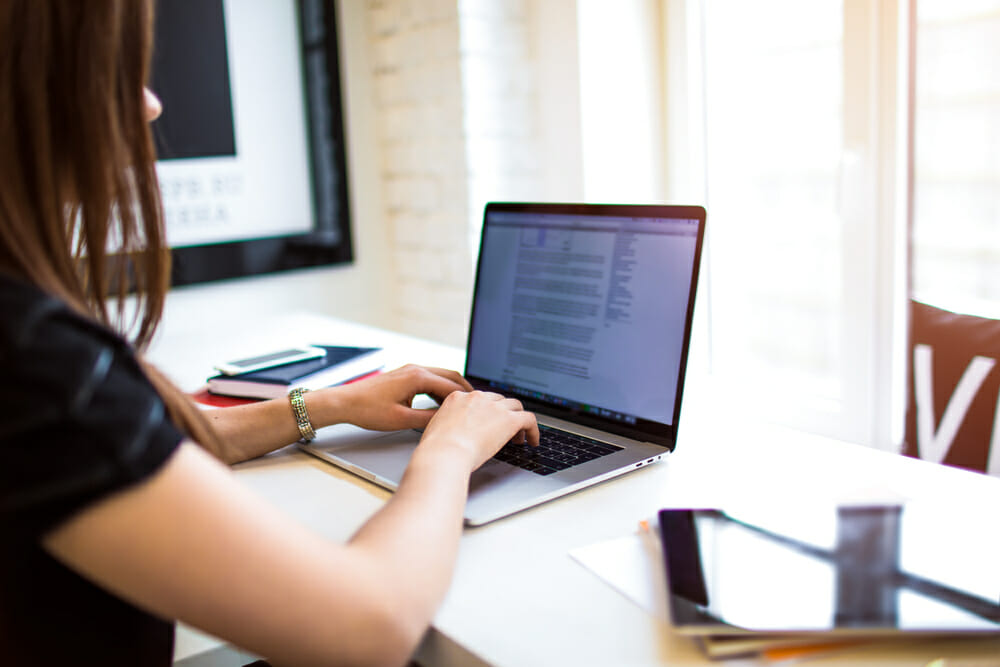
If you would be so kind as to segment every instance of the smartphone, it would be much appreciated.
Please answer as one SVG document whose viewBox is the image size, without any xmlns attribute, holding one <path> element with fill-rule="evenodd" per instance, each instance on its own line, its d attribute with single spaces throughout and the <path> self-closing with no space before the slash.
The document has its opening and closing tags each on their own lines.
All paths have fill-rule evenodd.
<svg viewBox="0 0 1000 667">
<path fill-rule="evenodd" d="M 214 366 L 217 370 L 226 375 L 235 375 L 317 358 L 325 356 L 326 351 L 320 347 L 308 346 L 301 346 L 278 351 L 249 358 L 226 362 Z"/>
</svg>

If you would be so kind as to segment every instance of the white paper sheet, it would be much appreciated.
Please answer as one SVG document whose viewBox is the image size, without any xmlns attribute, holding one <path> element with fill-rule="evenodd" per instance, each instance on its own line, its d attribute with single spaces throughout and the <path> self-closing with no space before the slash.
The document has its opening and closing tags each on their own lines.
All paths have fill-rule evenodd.
<svg viewBox="0 0 1000 667">
<path fill-rule="evenodd" d="M 669 620 L 666 601 L 666 585 L 660 548 L 657 538 L 650 533 L 640 532 L 634 534 L 574 549 L 568 555 L 631 600 L 650 613 L 665 621 Z"/>
</svg>

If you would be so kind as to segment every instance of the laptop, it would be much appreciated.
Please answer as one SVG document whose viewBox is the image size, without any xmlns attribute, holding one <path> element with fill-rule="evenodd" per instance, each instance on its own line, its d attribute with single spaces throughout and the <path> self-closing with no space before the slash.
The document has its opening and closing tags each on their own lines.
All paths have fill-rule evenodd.
<svg viewBox="0 0 1000 667">
<path fill-rule="evenodd" d="M 531 203 L 489 203 L 485 208 L 466 354 L 465 376 L 475 388 L 514 397 L 536 414 L 542 435 L 542 446 L 508 444 L 473 474 L 464 518 L 467 525 L 484 524 L 658 461 L 675 449 L 705 223 L 705 209 L 695 206 Z M 321 432 L 315 441 L 300 446 L 307 452 L 392 490 L 396 489 L 421 433 L 402 430 L 361 440 Z"/>
</svg>

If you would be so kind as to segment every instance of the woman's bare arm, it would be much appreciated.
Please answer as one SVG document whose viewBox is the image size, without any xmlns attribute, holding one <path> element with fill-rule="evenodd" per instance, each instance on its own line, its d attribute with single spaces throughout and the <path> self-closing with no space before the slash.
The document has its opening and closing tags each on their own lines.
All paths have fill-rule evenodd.
<svg viewBox="0 0 1000 667">
<path fill-rule="evenodd" d="M 428 393 L 441 400 L 454 391 L 471 391 L 469 383 L 457 372 L 411 365 L 355 383 L 307 393 L 304 398 L 314 428 L 340 423 L 349 423 L 376 430 L 391 430 L 426 427 L 435 410 L 411 408 L 412 401 L 417 394 Z M 234 463 L 260 456 L 301 438 L 287 397 L 258 403 L 210 411 L 208 415 L 223 444 L 223 450 L 211 452 L 226 463 Z"/>
<path fill-rule="evenodd" d="M 398 490 L 346 545 L 333 544 L 306 530 L 239 484 L 229 470 L 190 443 L 183 444 L 166 465 L 149 480 L 89 507 L 47 536 L 45 546 L 56 558 L 112 592 L 153 613 L 180 620 L 282 664 L 401 664 L 412 653 L 447 588 L 457 551 L 469 473 L 518 431 L 538 442 L 534 417 L 510 399 L 474 392 L 451 395 L 426 430 Z"/>
</svg>

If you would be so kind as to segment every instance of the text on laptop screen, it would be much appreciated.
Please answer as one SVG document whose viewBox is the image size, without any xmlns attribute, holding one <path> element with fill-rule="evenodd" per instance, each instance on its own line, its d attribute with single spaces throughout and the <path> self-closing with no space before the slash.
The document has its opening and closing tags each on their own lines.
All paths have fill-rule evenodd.
<svg viewBox="0 0 1000 667">
<path fill-rule="evenodd" d="M 487 210 L 470 332 L 466 372 L 470 377 L 481 378 L 500 391 L 626 424 L 647 421 L 673 425 L 699 230 L 699 220 Z"/>
</svg>

